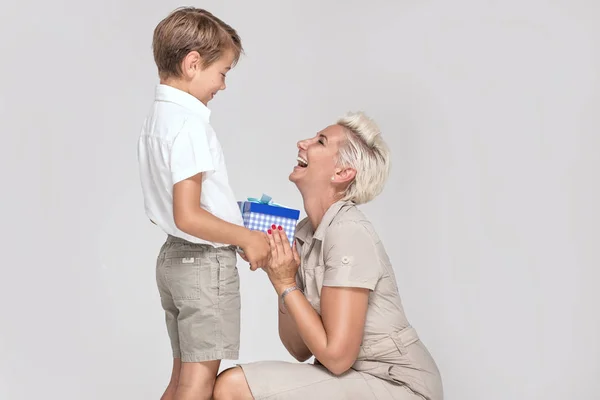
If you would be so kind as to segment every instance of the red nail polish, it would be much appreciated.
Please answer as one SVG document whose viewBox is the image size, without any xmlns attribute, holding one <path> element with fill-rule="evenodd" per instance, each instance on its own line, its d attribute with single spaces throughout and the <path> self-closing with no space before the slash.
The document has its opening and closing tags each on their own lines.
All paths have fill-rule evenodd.
<svg viewBox="0 0 600 400">
<path fill-rule="evenodd" d="M 270 228 L 268 231 L 268 234 L 272 234 L 272 232 Z"/>
<path fill-rule="evenodd" d="M 280 230 L 281 232 L 282 228 L 281 226 L 280 226 L 278 226 L 278 230 Z"/>
<path fill-rule="evenodd" d="M 273 224 L 271 228 L 274 230 L 275 228 L 276 230 L 276 225 Z"/>
</svg>

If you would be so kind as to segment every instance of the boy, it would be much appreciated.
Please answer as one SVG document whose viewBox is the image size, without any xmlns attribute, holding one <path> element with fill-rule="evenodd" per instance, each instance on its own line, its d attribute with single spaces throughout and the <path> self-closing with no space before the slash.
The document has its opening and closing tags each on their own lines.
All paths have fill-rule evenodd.
<svg viewBox="0 0 600 400">
<path fill-rule="evenodd" d="M 185 6 L 174 11 L 156 26 L 153 38 L 153 51 L 160 78 L 152 108 L 143 126 L 138 145 L 138 156 L 146 216 L 169 235 L 158 256 L 156 272 L 158 286 L 174 357 L 171 380 L 161 399 L 210 399 L 221 359 L 238 359 L 240 327 L 240 299 L 235 246 L 239 246 L 253 267 L 263 267 L 268 260 L 269 244 L 264 233 L 246 229 L 229 183 L 221 146 L 209 122 L 210 112 L 207 105 L 217 92 L 225 89 L 225 75 L 237 62 L 242 51 L 241 41 L 235 30 L 207 11 Z"/>
</svg>

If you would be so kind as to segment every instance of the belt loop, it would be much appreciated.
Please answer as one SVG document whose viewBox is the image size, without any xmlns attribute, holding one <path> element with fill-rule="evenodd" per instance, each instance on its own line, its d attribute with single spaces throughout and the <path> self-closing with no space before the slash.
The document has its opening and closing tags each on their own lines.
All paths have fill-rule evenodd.
<svg viewBox="0 0 600 400">
<path fill-rule="evenodd" d="M 390 336 L 395 345 L 402 356 L 406 355 L 408 352 L 400 336 L 399 332 L 395 332 L 390 335 Z"/>
<path fill-rule="evenodd" d="M 404 355 L 408 353 L 407 347 L 419 340 L 418 336 L 415 329 L 411 325 L 402 330 L 392 333 L 391 337 L 401 354 Z"/>
<path fill-rule="evenodd" d="M 416 331 L 413 327 L 409 327 L 404 330 L 400 332 L 400 336 L 403 343 L 406 346 L 410 345 L 414 343 L 419 340 L 419 338 Z"/>
</svg>

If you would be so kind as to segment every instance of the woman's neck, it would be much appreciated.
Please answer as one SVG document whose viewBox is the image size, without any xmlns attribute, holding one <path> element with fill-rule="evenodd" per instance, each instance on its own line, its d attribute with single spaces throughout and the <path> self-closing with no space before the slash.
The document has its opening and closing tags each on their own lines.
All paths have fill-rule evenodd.
<svg viewBox="0 0 600 400">
<path fill-rule="evenodd" d="M 329 207 L 340 199 L 338 198 L 328 196 L 324 197 L 314 196 L 303 196 L 304 208 L 306 212 L 308 218 L 313 228 L 313 231 L 316 231 Z"/>
</svg>

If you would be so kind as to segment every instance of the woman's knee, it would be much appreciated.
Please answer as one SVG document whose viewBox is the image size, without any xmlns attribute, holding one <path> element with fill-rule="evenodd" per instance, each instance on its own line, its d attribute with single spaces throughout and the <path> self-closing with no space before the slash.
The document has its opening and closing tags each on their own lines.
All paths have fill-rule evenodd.
<svg viewBox="0 0 600 400">
<path fill-rule="evenodd" d="M 253 400 L 252 396 L 246 380 L 245 375 L 241 367 L 233 367 L 224 371 L 217 377 L 214 388 L 213 395 L 213 400 Z"/>
</svg>

